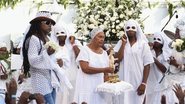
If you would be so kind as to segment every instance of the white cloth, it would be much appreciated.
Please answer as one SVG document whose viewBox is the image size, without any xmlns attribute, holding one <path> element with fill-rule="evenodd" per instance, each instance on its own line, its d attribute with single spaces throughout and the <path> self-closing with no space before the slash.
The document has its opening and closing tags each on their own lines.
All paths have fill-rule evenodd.
<svg viewBox="0 0 185 104">
<path fill-rule="evenodd" d="M 76 57 L 72 46 L 69 40 L 70 35 L 71 36 L 68 32 L 67 36 L 68 35 L 66 39 L 66 40 L 65 44 L 68 50 L 68 52 L 70 59 L 70 67 L 65 72 L 70 81 L 73 86 L 73 89 L 71 90 L 66 90 L 68 89 L 64 87 L 64 94 L 62 100 L 62 104 L 68 104 L 72 102 L 74 97 L 75 88 L 77 76 L 78 66 L 76 62 Z M 75 44 L 77 45 L 80 50 L 82 46 L 81 43 L 77 40 L 75 40 Z"/>
<path fill-rule="evenodd" d="M 162 94 L 165 94 L 163 93 L 162 92 L 163 88 L 161 83 L 159 83 L 163 76 L 163 74 L 158 68 L 155 63 L 154 63 L 150 65 L 150 71 L 147 83 L 146 96 L 146 104 L 160 104 L 160 102 Z M 169 64 L 168 63 L 164 58 L 163 54 L 160 54 L 157 58 L 155 52 L 153 49 L 152 54 L 153 52 L 153 57 L 154 57 L 162 64 L 168 69 L 169 68 Z"/>
<path fill-rule="evenodd" d="M 166 96 L 168 100 L 169 98 L 169 101 L 167 101 L 167 104 L 175 104 L 173 103 L 178 102 L 178 100 L 173 90 L 171 89 L 173 89 L 173 85 L 178 84 L 180 84 L 183 90 L 184 88 L 185 90 L 185 71 L 179 71 L 181 70 L 172 65 L 171 64 L 169 69 L 170 73 L 167 73 L 165 76 L 163 83 L 164 89 L 165 87 L 164 92 L 166 92 Z M 185 63 L 185 59 L 183 55 L 183 52 L 178 52 L 175 50 L 173 50 L 172 55 L 176 60 L 178 64 L 183 64 Z"/>
<path fill-rule="evenodd" d="M 139 25 L 136 21 L 132 20 L 130 20 L 126 22 L 133 22 L 135 25 L 137 29 L 136 34 L 137 41 L 131 46 L 129 42 L 128 38 L 127 38 L 127 42 L 124 49 L 124 57 L 120 63 L 119 75 L 120 79 L 129 83 L 133 85 L 134 90 L 133 91 L 125 92 L 124 97 L 119 99 L 123 101 L 119 101 L 121 102 L 125 102 L 121 104 L 142 104 L 144 100 L 144 97 L 145 95 L 138 96 L 137 93 L 137 89 L 142 82 L 144 67 L 146 65 L 150 64 L 154 62 L 152 54 L 150 50 L 146 36 L 143 33 Z M 114 48 L 115 53 L 116 52 L 118 52 L 121 46 L 122 42 L 120 39 Z M 127 25 L 124 26 L 125 30 Z M 125 33 L 126 35 L 127 36 L 127 33 Z"/>
<path fill-rule="evenodd" d="M 58 42 L 58 40 L 56 34 L 57 30 L 59 32 L 60 30 L 66 33 L 67 35 L 67 37 L 65 43 L 65 47 L 67 48 L 67 52 L 64 54 L 68 54 L 70 62 L 69 63 L 70 66 L 65 70 L 65 74 L 70 81 L 73 87 L 73 89 L 69 90 L 65 85 L 63 89 L 64 94 L 58 93 L 57 92 L 56 103 L 58 102 L 64 104 L 70 104 L 72 101 L 74 97 L 74 93 L 75 89 L 76 78 L 78 67 L 76 63 L 76 57 L 72 46 L 69 40 L 69 37 L 72 35 L 71 30 L 70 32 L 67 28 L 67 25 L 65 24 L 61 25 L 63 26 L 59 25 L 55 27 L 54 28 L 50 37 L 51 37 L 51 39 L 57 42 Z M 75 44 L 80 48 L 81 47 L 81 43 L 77 40 L 75 40 Z M 60 28 L 61 26 L 61 30 Z"/>
<path fill-rule="evenodd" d="M 61 85 L 65 84 L 67 88 L 68 87 L 70 89 L 72 89 L 73 88 L 70 82 L 65 73 L 65 70 L 68 70 L 65 68 L 68 68 L 70 63 L 69 62 L 69 58 L 67 53 L 66 55 L 67 50 L 65 46 L 61 47 L 60 47 L 59 51 L 56 51 L 58 52 L 54 54 L 49 57 L 48 56 L 48 60 L 51 60 L 51 62 L 53 69 L 51 72 L 52 76 L 52 86 L 57 89 L 60 88 L 62 92 L 62 88 Z M 57 59 L 62 59 L 63 63 L 63 65 L 61 68 L 57 63 Z"/>
<path fill-rule="evenodd" d="M 169 56 L 170 57 L 172 53 L 172 48 L 171 50 L 169 46 L 170 42 L 171 42 L 173 41 L 162 32 L 157 32 L 155 33 L 154 34 L 154 38 L 159 38 L 163 41 L 162 45 L 163 43 L 163 49 L 162 47 L 163 53 L 162 51 L 163 56 L 166 61 L 169 60 Z"/>
<path fill-rule="evenodd" d="M 79 104 L 80 104 L 85 101 L 88 104 L 106 104 L 104 97 L 102 94 L 95 91 L 97 86 L 103 83 L 104 81 L 104 75 L 103 73 L 93 74 L 88 74 L 84 73 L 81 69 L 79 70 L 78 71 L 76 85 L 76 87 L 74 101 L 75 102 Z M 77 59 L 77 61 L 81 61 L 81 60 L 85 61 L 89 63 L 89 66 L 97 68 L 101 68 L 108 67 L 109 65 L 109 59 L 107 54 L 104 50 L 102 54 L 100 54 L 94 53 L 89 47 L 85 46 L 84 46 L 83 50 L 82 48 L 79 55 Z"/>
</svg>

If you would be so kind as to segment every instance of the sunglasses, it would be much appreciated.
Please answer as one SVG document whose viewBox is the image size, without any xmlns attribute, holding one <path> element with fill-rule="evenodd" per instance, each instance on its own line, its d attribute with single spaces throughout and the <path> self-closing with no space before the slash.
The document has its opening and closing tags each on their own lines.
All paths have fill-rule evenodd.
<svg viewBox="0 0 185 104">
<path fill-rule="evenodd" d="M 43 23 L 47 25 L 53 25 L 53 23 L 51 21 L 47 20 L 48 21 L 44 21 L 40 22 Z"/>
<path fill-rule="evenodd" d="M 130 27 L 129 25 L 126 29 L 131 29 L 129 28 L 136 29 L 136 27 L 134 26 Z"/>
<path fill-rule="evenodd" d="M 162 40 L 158 38 L 154 38 L 154 40 L 156 40 L 160 41 Z"/>
</svg>

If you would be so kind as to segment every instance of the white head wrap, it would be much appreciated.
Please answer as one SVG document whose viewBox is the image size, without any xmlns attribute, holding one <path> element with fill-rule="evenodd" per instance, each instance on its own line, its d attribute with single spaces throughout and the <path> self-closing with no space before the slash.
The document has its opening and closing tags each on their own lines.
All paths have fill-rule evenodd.
<svg viewBox="0 0 185 104">
<path fill-rule="evenodd" d="M 185 17 L 178 19 L 175 24 L 174 27 L 179 29 L 179 31 L 180 29 L 179 34 L 181 38 L 185 38 Z"/>
<path fill-rule="evenodd" d="M 103 29 L 102 29 L 98 27 L 99 28 L 95 28 L 90 32 L 90 36 L 92 40 L 98 33 L 103 32 Z"/>
<path fill-rule="evenodd" d="M 171 55 L 172 51 L 172 50 L 169 46 L 169 44 L 173 41 L 171 39 L 162 32 L 157 32 L 155 33 L 154 34 L 154 38 L 161 38 L 161 39 L 163 42 L 162 41 L 163 45 L 163 49 L 162 47 L 163 52 L 164 53 L 162 53 L 165 60 L 167 61 Z M 155 41 L 155 40 L 154 39 L 154 41 Z"/>
<path fill-rule="evenodd" d="M 63 27 L 59 26 L 55 26 L 54 31 L 54 35 L 58 36 L 56 37 L 61 36 L 67 36 L 66 31 Z"/>
<path fill-rule="evenodd" d="M 157 42 L 161 44 L 164 44 L 164 41 L 161 35 L 159 34 L 161 33 L 154 33 L 153 39 L 154 37 L 153 41 L 154 39 L 154 42 Z M 159 39 L 160 39 L 160 40 L 159 41 Z"/>
<path fill-rule="evenodd" d="M 128 34 L 126 32 L 127 31 L 128 31 L 127 27 L 130 26 L 131 28 L 130 29 L 134 31 L 136 31 L 136 36 L 138 41 L 143 40 L 148 43 L 148 41 L 146 37 L 142 31 L 140 26 L 137 21 L 136 21 L 132 19 L 128 20 L 125 24 L 124 30 L 125 30 L 125 34 Z M 131 29 L 133 25 L 134 27 L 135 25 L 135 29 Z M 127 39 L 128 41 L 128 38 Z M 127 35 L 126 35 L 126 36 L 127 36 Z"/>
</svg>

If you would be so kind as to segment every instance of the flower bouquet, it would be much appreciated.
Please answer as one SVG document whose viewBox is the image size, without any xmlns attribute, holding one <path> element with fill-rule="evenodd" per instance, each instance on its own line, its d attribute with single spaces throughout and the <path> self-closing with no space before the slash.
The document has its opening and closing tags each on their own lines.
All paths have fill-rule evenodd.
<svg viewBox="0 0 185 104">
<path fill-rule="evenodd" d="M 47 50 L 49 47 L 50 47 L 56 51 L 54 52 L 58 51 L 59 47 L 59 46 L 56 42 L 52 41 L 48 41 L 48 43 L 47 41 L 45 45 L 44 45 Z"/>
<path fill-rule="evenodd" d="M 141 14 L 141 10 L 143 6 L 141 6 L 142 3 L 136 1 L 124 0 L 120 0 L 119 2 L 115 2 L 115 0 L 91 0 L 90 3 L 85 4 L 77 10 L 77 16 L 74 21 L 74 24 L 76 24 L 76 30 L 77 36 L 81 37 L 86 40 L 87 40 L 91 37 L 88 36 L 89 32 L 90 31 L 94 28 L 98 26 L 104 29 L 105 35 L 106 35 L 105 40 L 106 41 L 116 41 L 120 39 L 124 33 L 124 29 L 123 29 L 125 21 L 131 19 L 135 19 L 139 21 L 139 15 Z"/>
</svg>

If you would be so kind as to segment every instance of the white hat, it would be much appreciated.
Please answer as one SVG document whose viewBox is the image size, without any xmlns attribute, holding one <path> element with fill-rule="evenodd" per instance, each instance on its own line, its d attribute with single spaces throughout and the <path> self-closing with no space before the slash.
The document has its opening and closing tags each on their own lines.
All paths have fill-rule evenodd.
<svg viewBox="0 0 185 104">
<path fill-rule="evenodd" d="M 30 24 L 40 21 L 45 20 L 50 20 L 54 26 L 56 22 L 51 18 L 51 13 L 48 11 L 39 11 L 36 15 L 36 16 L 32 21 L 31 19 Z"/>
</svg>

